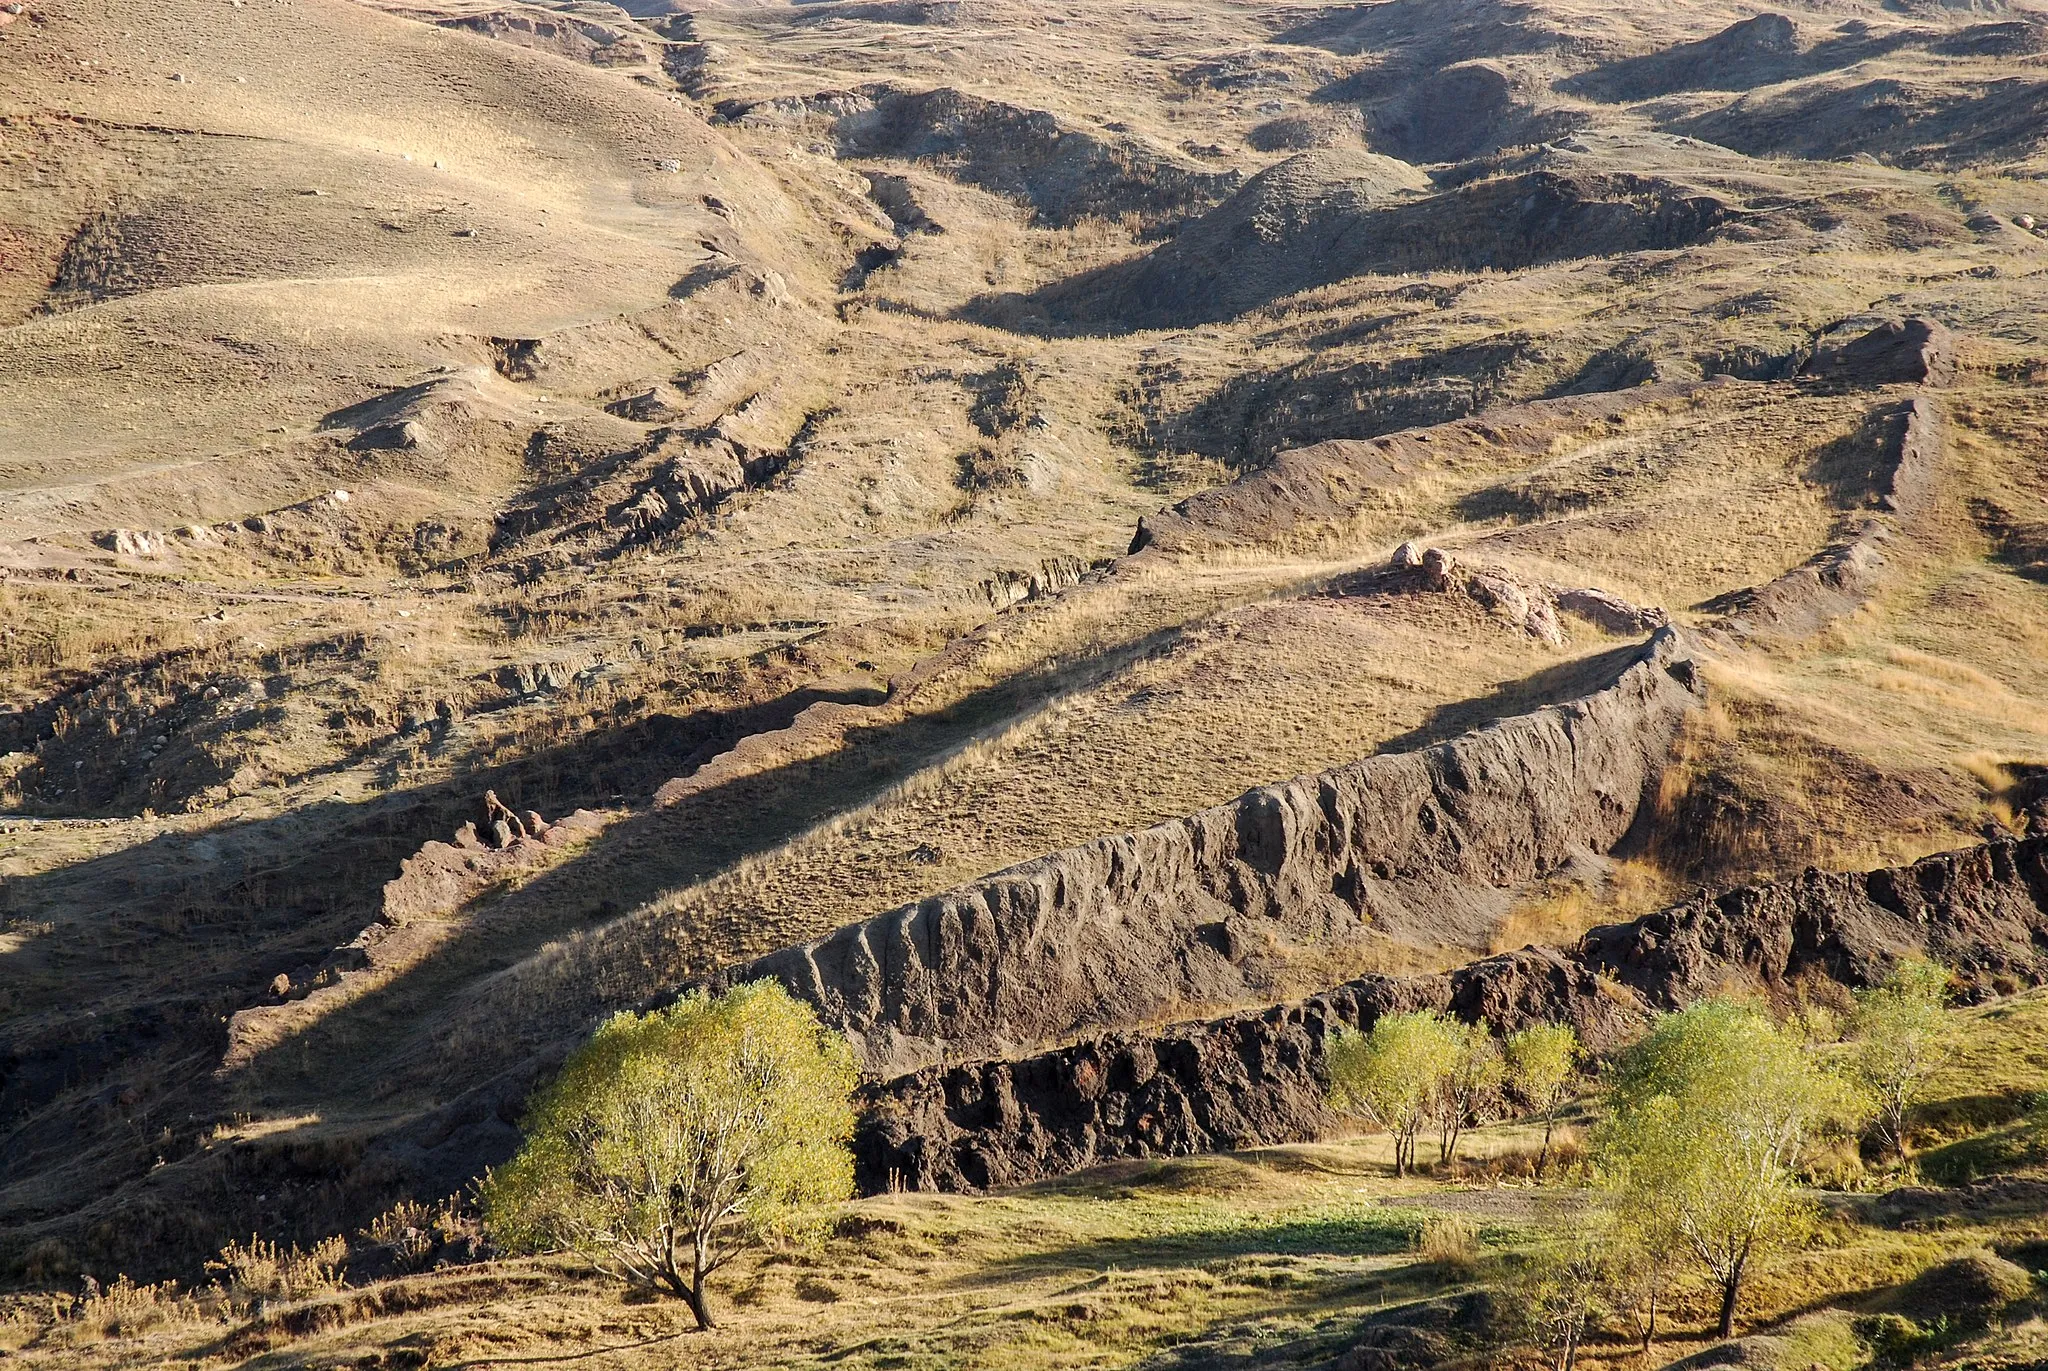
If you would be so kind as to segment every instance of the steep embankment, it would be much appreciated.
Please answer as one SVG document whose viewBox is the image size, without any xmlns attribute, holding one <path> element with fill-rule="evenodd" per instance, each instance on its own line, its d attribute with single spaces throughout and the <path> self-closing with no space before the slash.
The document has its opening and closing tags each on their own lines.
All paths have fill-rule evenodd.
<svg viewBox="0 0 2048 1371">
<path fill-rule="evenodd" d="M 899 1073 L 951 1057 L 1026 1050 L 1091 1027 L 1152 1021 L 1184 1005 L 1255 1002 L 1280 990 L 1290 950 L 1353 940 L 1372 928 L 1449 929 L 1486 924 L 1516 889 L 1588 852 L 1605 852 L 1628 832 L 1686 714 L 1698 705 L 1700 684 L 1675 632 L 1657 632 L 1605 688 L 1574 702 L 1522 715 L 1417 752 L 1388 755 L 1249 792 L 1232 803 L 1050 855 L 726 972 L 721 981 L 777 977 L 851 1038 L 870 1071 Z"/>
<path fill-rule="evenodd" d="M 1569 1021 L 1595 1050 L 1614 1047 L 1652 1012 L 1676 1008 L 1735 984 L 1779 992 L 1813 977 L 1856 987 L 1874 982 L 1898 956 L 1926 952 L 1954 967 L 1971 994 L 2001 993 L 2048 979 L 2048 838 L 2035 837 L 1932 856 L 1910 866 L 1857 874 L 1808 873 L 1790 881 L 1699 897 L 1627 924 L 1595 928 L 1571 948 L 1524 948 L 1444 974 L 1410 977 L 1367 976 L 1300 1003 L 1154 1032 L 1118 1032 L 1021 1060 L 929 1068 L 874 1089 L 874 1111 L 857 1147 L 864 1186 L 964 1190 L 1025 1183 L 1118 1157 L 1185 1154 L 1311 1138 L 1334 1122 L 1325 1102 L 1324 1046 L 1335 1027 L 1368 1027 L 1382 1015 L 1429 1007 L 1506 1033 L 1538 1022 Z"/>
</svg>

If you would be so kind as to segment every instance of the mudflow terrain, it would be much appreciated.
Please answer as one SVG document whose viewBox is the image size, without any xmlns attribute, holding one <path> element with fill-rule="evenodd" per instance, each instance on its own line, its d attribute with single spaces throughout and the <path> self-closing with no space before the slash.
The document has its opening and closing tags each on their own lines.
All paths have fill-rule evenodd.
<svg viewBox="0 0 2048 1371">
<path fill-rule="evenodd" d="M 1571 1016 L 1594 1043 L 1732 980 L 1868 982 L 1904 951 L 1934 947 L 1985 1003 L 2048 977 L 2048 10 L 2007 0 L 1626 4 L 1600 0 L 881 0 L 780 4 L 677 0 L 23 0 L 0 7 L 0 1275 L 33 1282 L 192 1275 L 228 1239 L 349 1234 L 400 1200 L 446 1197 L 512 1153 L 529 1091 L 608 1012 L 773 975 L 855 1043 L 874 1108 L 857 1149 L 868 1188 L 974 1191 L 1123 1159 L 1305 1141 L 1330 1129 L 1317 1074 L 1324 1028 L 1423 1003 L 1502 1023 Z"/>
</svg>

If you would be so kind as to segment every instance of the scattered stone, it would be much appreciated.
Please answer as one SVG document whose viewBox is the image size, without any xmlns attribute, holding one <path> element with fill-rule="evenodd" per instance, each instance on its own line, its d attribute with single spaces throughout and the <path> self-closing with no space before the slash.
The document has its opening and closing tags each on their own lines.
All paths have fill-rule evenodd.
<svg viewBox="0 0 2048 1371">
<path fill-rule="evenodd" d="M 1423 564 L 1423 552 L 1413 541 L 1407 541 L 1396 547 L 1388 565 L 1395 570 L 1412 570 L 1420 568 Z"/>
<path fill-rule="evenodd" d="M 1437 548 L 1430 548 L 1423 553 L 1421 564 L 1427 587 L 1435 592 L 1449 589 L 1454 564 L 1446 553 Z"/>
<path fill-rule="evenodd" d="M 494 790 L 486 790 L 482 802 L 483 820 L 486 827 L 497 840 L 494 846 L 500 850 L 510 847 L 515 839 L 527 837 L 527 830 L 518 816 L 498 798 Z"/>
<path fill-rule="evenodd" d="M 111 529 L 93 534 L 93 540 L 97 545 L 123 556 L 147 557 L 161 554 L 165 549 L 165 540 L 162 535 L 149 532 L 123 529 Z"/>
<path fill-rule="evenodd" d="M 2015 217 L 2013 222 L 2016 227 L 2030 232 L 2034 230 L 2037 222 L 2034 216 L 2024 213 Z"/>
</svg>

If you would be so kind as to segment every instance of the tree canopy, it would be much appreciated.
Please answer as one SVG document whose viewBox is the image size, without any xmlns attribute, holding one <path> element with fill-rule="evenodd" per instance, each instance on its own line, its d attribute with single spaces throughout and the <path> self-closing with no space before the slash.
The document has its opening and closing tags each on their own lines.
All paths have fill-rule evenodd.
<svg viewBox="0 0 2048 1371">
<path fill-rule="evenodd" d="M 1950 975 L 1946 968 L 1925 959 L 1913 958 L 1900 961 L 1880 985 L 1858 993 L 1850 1026 L 1854 1041 L 1848 1057 L 1848 1072 L 1869 1097 L 1880 1138 L 1902 1161 L 1908 1156 L 1907 1114 L 1923 1097 L 1929 1078 L 1948 1059 L 1949 1043 L 1944 1007 Z"/>
<path fill-rule="evenodd" d="M 1568 1024 L 1541 1024 L 1512 1033 L 1502 1048 L 1507 1080 L 1545 1121 L 1544 1137 L 1536 1168 L 1539 1176 L 1546 1167 L 1552 1144 L 1557 1112 L 1568 1098 L 1578 1077 L 1582 1048 L 1576 1031 Z"/>
<path fill-rule="evenodd" d="M 487 1222 L 509 1246 L 574 1249 L 603 1269 L 638 1285 L 668 1289 L 688 1303 L 701 1328 L 714 1325 L 705 1296 L 708 1277 L 743 1248 L 774 1235 L 799 1233 L 815 1220 L 819 1206 L 851 1195 L 854 1061 L 850 1048 L 774 982 L 756 982 L 715 997 L 694 994 L 659 1012 L 617 1014 L 572 1056 L 525 1120 L 527 1141 L 513 1162 L 487 1179 L 484 1194 Z"/>
<path fill-rule="evenodd" d="M 1744 1275 L 1756 1254 L 1798 1232 L 1807 1211 L 1792 1169 L 1804 1144 L 1815 1131 L 1852 1113 L 1851 1097 L 1844 1085 L 1815 1062 L 1798 1038 L 1755 1009 L 1726 1001 L 1711 1001 L 1665 1017 L 1615 1062 L 1608 1118 L 1597 1139 L 1597 1159 L 1622 1221 L 1649 1241 L 1667 1241 L 1695 1258 L 1720 1288 L 1720 1335 L 1730 1336 Z"/>
<path fill-rule="evenodd" d="M 1416 1138 L 1424 1123 L 1434 1116 L 1445 1084 L 1457 1066 L 1462 1040 L 1458 1027 L 1431 1010 L 1383 1016 L 1365 1033 L 1343 1029 L 1332 1034 L 1326 1050 L 1333 1108 L 1362 1115 L 1394 1136 L 1396 1175 L 1405 1175 L 1413 1163 Z"/>
</svg>

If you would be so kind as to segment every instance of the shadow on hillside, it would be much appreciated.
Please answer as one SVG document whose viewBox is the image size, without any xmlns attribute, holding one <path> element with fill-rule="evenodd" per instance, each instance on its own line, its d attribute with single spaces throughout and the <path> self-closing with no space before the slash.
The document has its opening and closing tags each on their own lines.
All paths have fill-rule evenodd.
<svg viewBox="0 0 2048 1371">
<path fill-rule="evenodd" d="M 1648 174 L 1540 167 L 1412 199 L 1366 202 L 1340 194 L 1340 187 L 1292 208 L 1285 229 L 1270 241 L 1239 227 L 1259 212 L 1253 187 L 1184 225 L 1175 237 L 1146 252 L 1054 282 L 1029 294 L 983 295 L 956 311 L 962 320 L 1031 335 L 1122 336 L 1146 329 L 1187 327 L 1235 318 L 1291 295 L 1357 276 L 1453 271 L 1511 271 L 1541 264 L 1688 246 L 1710 240 L 1742 215 L 1735 196 Z"/>
<path fill-rule="evenodd" d="M 513 807 L 552 813 L 650 791 L 662 780 L 690 772 L 746 734 L 787 725 L 804 707 L 822 700 L 856 701 L 870 696 L 803 687 L 768 701 L 678 716 L 657 715 L 453 779 L 352 804 L 324 802 L 258 820 L 229 820 L 197 834 L 162 834 L 132 847 L 5 883 L 4 914 L 48 930 L 0 958 L 0 983 L 13 1008 L 0 1048 L 0 1212 L 62 1213 L 156 1165 L 189 1153 L 230 1101 L 210 1074 L 221 1058 L 225 1020 L 237 1008 L 266 1002 L 272 978 L 309 968 L 380 915 L 382 887 L 426 840 L 449 838 L 490 788 Z M 61 1175 L 56 1194 L 40 1182 Z"/>
<path fill-rule="evenodd" d="M 176 970 L 133 994 L 137 1018 L 112 1035 L 75 1020 L 69 1037 L 19 1046 L 4 1083 L 18 1126 L 0 1146 L 8 1172 L 24 1185 L 4 1206 L 53 1216 L 114 1203 L 151 1167 L 151 1201 L 176 1231 L 122 1233 L 123 1269 L 148 1273 L 196 1260 L 234 1232 L 310 1238 L 362 1219 L 363 1204 L 444 1194 L 511 1152 L 525 1094 L 600 1014 L 643 1001 L 651 991 L 789 941 L 786 930 L 748 927 L 744 910 L 713 910 L 716 926 L 696 929 L 687 919 L 600 922 L 673 888 L 732 867 L 887 787 L 981 730 L 1073 684 L 1072 665 L 990 685 L 936 714 L 853 729 L 835 751 L 728 781 L 672 807 L 627 816 L 521 887 L 478 900 L 468 922 L 411 968 L 353 998 L 263 1053 L 231 1083 L 213 1079 L 225 1012 L 259 1002 L 276 963 L 333 946 L 376 912 L 375 895 L 400 858 L 468 816 L 469 798 L 490 783 L 510 794 L 516 766 L 374 805 L 388 833 L 336 862 L 333 832 L 347 806 L 322 807 L 328 834 L 298 847 L 299 866 L 333 874 L 328 904 L 273 931 L 276 950 L 188 995 L 182 1023 L 166 1023 L 147 995 L 169 996 Z M 1519 712 L 1610 679 L 1639 649 L 1630 646 L 1550 669 L 1463 706 L 1450 706 L 1385 750 L 1431 743 L 1503 712 Z M 79 1142 L 110 1136 L 108 1114 L 154 1111 L 185 1130 L 155 1151 L 129 1149 L 79 1170 Z M 572 750 L 586 762 L 604 756 L 603 785 L 675 768 L 677 746 L 647 746 L 647 756 L 615 756 L 620 739 L 651 741 L 625 729 Z M 262 1117 L 325 1120 L 219 1152 L 204 1150 L 199 1133 L 231 1105 Z M 1193 1252 L 1207 1243 L 1306 1244 L 1337 1240 L 1312 1228 L 1170 1239 L 1168 1248 Z M 550 942 L 605 925 L 617 936 L 596 958 L 533 959 Z M 821 695 L 806 690 L 759 708 L 762 726 Z M 140 1110 L 114 1100 L 138 1073 L 156 1070 Z M 135 857 L 128 852 L 91 864 L 102 889 Z M 71 1177 L 51 1191 L 39 1175 Z M 1142 653 L 1158 634 L 1127 647 Z M 503 975 L 526 961 L 521 980 Z"/>
<path fill-rule="evenodd" d="M 1543 669 L 1529 676 L 1502 685 L 1482 695 L 1440 706 L 1415 728 L 1383 742 L 1375 755 L 1419 750 L 1482 727 L 1497 720 L 1565 702 L 1603 688 L 1642 656 L 1644 645 L 1634 642 Z"/>
<path fill-rule="evenodd" d="M 1238 1221 L 1130 1238 L 1105 1238 L 1044 1252 L 1023 1253 L 997 1262 L 971 1280 L 1010 1280 L 1018 1271 L 1072 1269 L 1095 1270 L 1158 1266 L 1195 1266 L 1247 1256 L 1385 1256 L 1410 1250 L 1417 1230 L 1415 1216 L 1375 1206 L 1371 1209 L 1314 1214 L 1250 1215 Z"/>
</svg>

